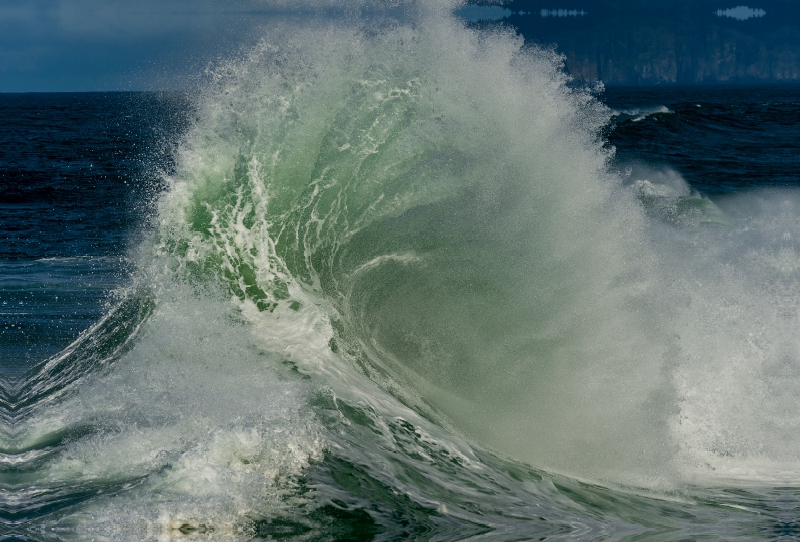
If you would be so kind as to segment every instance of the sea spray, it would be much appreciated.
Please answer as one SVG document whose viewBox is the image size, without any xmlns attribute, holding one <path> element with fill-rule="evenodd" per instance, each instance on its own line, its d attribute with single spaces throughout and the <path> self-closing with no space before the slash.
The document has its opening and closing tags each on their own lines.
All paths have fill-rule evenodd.
<svg viewBox="0 0 800 542">
<path fill-rule="evenodd" d="M 176 181 L 161 210 L 160 248 L 190 281 L 214 277 L 258 319 L 315 305 L 330 322 L 325 341 L 340 363 L 361 367 L 413 408 L 493 448 L 540 466 L 604 478 L 666 468 L 669 447 L 664 444 L 669 409 L 664 364 L 670 346 L 654 331 L 649 253 L 641 237 L 644 218 L 636 201 L 605 168 L 610 156 L 597 134 L 610 115 L 586 90 L 569 89 L 557 54 L 527 47 L 509 31 L 472 32 L 448 15 L 427 15 L 414 25 L 387 25 L 378 32 L 354 31 L 335 23 L 275 34 L 241 62 L 226 65 L 201 105 L 201 120 L 183 146 Z M 319 357 L 293 360 L 313 374 Z"/>
<path fill-rule="evenodd" d="M 680 280 L 685 304 L 674 324 L 681 347 L 681 362 L 674 372 L 681 414 L 673 420 L 673 438 L 681 445 L 683 465 L 719 479 L 740 478 L 771 483 L 794 483 L 798 463 L 796 431 L 800 418 L 797 408 L 798 376 L 797 362 L 798 344 L 796 338 L 798 289 L 797 284 L 798 259 L 796 248 L 798 199 L 793 192 L 763 191 L 757 194 L 720 199 L 716 202 L 731 224 L 727 227 L 673 237 L 673 249 L 684 251 L 683 274 Z"/>
</svg>

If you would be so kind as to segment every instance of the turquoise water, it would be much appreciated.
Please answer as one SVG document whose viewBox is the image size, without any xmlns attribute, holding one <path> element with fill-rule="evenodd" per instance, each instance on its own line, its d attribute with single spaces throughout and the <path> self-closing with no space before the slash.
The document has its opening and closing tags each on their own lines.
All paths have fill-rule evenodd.
<svg viewBox="0 0 800 542">
<path fill-rule="evenodd" d="M 710 200 L 674 169 L 616 153 L 612 143 L 635 122 L 660 122 L 678 111 L 654 102 L 646 114 L 610 109 L 594 90 L 570 86 L 557 53 L 528 47 L 511 30 L 470 28 L 452 15 L 453 5 L 426 0 L 386 12 L 368 5 L 369 18 L 323 18 L 277 23 L 246 57 L 218 65 L 159 155 L 134 178 L 142 182 L 125 242 L 96 245 L 89 262 L 117 261 L 93 287 L 87 265 L 71 273 L 80 292 L 51 293 L 93 299 L 96 321 L 79 334 L 63 326 L 57 353 L 26 367 L 25 342 L 9 334 L 15 361 L 3 378 L 0 441 L 0 518 L 9 540 L 246 540 L 256 538 L 307 540 L 606 540 L 791 539 L 797 535 L 797 376 L 796 363 L 798 194 L 792 189 L 744 189 Z M 28 292 L 9 278 L 2 292 Z M 26 262 L 23 249 L 5 259 Z M 27 261 L 41 270 L 44 254 Z"/>
</svg>

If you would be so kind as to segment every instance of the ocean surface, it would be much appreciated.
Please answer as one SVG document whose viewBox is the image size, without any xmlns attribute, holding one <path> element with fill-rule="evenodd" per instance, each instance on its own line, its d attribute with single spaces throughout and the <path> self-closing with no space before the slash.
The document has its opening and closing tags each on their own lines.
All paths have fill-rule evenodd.
<svg viewBox="0 0 800 542">
<path fill-rule="evenodd" d="M 800 534 L 800 199 L 800 86 L 577 88 L 564 77 L 557 54 L 526 46 L 511 30 L 469 27 L 432 2 L 395 20 L 328 19 L 279 23 L 248 55 L 214 66 L 203 89 L 188 93 L 1 94 L 0 115 L 0 541 L 301 540 L 325 541 L 456 540 L 796 540 Z"/>
</svg>

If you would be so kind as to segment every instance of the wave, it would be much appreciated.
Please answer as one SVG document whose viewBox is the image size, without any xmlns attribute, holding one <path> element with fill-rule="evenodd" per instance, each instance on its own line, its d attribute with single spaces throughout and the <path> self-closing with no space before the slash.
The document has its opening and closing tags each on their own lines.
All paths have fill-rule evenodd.
<svg viewBox="0 0 800 542">
<path fill-rule="evenodd" d="M 771 272 L 777 224 L 768 220 L 765 209 L 795 195 L 764 195 L 765 205 L 744 218 L 736 200 L 712 202 L 686 187 L 653 177 L 632 183 L 608 167 L 613 158 L 598 133 L 615 115 L 586 91 L 570 89 L 556 54 L 522 47 L 521 39 L 506 31 L 468 31 L 448 16 L 427 14 L 414 28 L 401 25 L 368 35 L 334 24 L 318 30 L 300 29 L 274 36 L 241 62 L 224 66 L 200 106 L 201 119 L 182 147 L 179 172 L 161 206 L 156 249 L 182 281 L 218 284 L 252 325 L 280 345 L 302 314 L 317 325 L 306 354 L 293 360 L 304 371 L 332 384 L 346 368 L 356 368 L 418 413 L 485 447 L 548 470 L 650 486 L 702 467 L 691 454 L 716 457 L 705 463 L 721 470 L 729 457 L 704 440 L 711 434 L 734 447 L 731 456 L 787 461 L 781 446 L 756 449 L 724 434 L 750 432 L 719 413 L 700 433 L 685 434 L 692 397 L 710 394 L 713 367 L 737 357 L 758 372 L 773 345 L 786 342 L 776 326 L 768 329 L 763 351 L 742 342 L 747 323 L 719 318 L 720 305 L 768 312 L 777 290 L 784 301 L 795 298 L 791 288 Z M 740 264 L 738 273 L 726 274 L 734 254 L 750 254 L 752 266 Z M 628 111 L 628 115 L 669 114 L 668 108 Z M 716 355 L 708 351 L 709 337 L 725 341 Z M 688 321 L 706 329 L 707 338 L 685 329 Z M 755 223 L 764 236 L 754 244 Z M 695 375 L 688 389 L 684 374 Z M 744 400 L 739 390 L 728 399 Z"/>
<path fill-rule="evenodd" d="M 366 38 L 342 28 L 299 32 L 258 49 L 242 66 L 228 67 L 204 106 L 204 119 L 184 148 L 181 163 L 187 168 L 164 201 L 159 215 L 166 221 L 157 241 L 160 254 L 173 258 L 183 280 L 217 281 L 264 332 L 274 326 L 271 315 L 296 309 L 318 310 L 329 323 L 319 341 L 342 362 L 365 369 L 407 404 L 504 452 L 549 467 L 562 467 L 563 449 L 594 447 L 599 469 L 611 468 L 618 451 L 614 442 L 647 439 L 652 424 L 629 409 L 630 402 L 645 402 L 659 381 L 657 365 L 640 364 L 614 326 L 637 329 L 642 321 L 623 307 L 637 298 L 638 279 L 619 281 L 619 276 L 645 275 L 646 247 L 627 233 L 643 220 L 633 200 L 604 169 L 608 156 L 595 132 L 608 121 L 608 111 L 586 93 L 568 89 L 557 56 L 541 51 L 523 54 L 520 40 L 509 33 L 471 34 L 447 18 L 418 33 L 405 27 Z M 632 381 L 587 396 L 591 380 L 627 366 Z M 591 429 L 603 424 L 589 414 L 622 420 L 626 438 Z M 530 427 L 529 439 L 520 439 L 516 411 Z M 603 367 L 596 365 L 607 349 L 623 352 Z M 576 400 L 587 417 L 575 418 L 566 406 Z M 598 298 L 596 293 L 617 282 L 616 290 Z M 576 385 L 562 388 L 567 373 Z M 532 421 L 528 409 L 543 412 Z"/>
<path fill-rule="evenodd" d="M 684 490 L 693 479 L 728 485 L 734 477 L 760 483 L 791 480 L 798 461 L 792 427 L 797 424 L 794 326 L 797 316 L 796 193 L 766 193 L 710 202 L 670 171 L 616 173 L 612 152 L 598 134 L 614 115 L 589 92 L 571 87 L 555 52 L 526 47 L 511 31 L 468 29 L 439 5 L 422 2 L 403 21 L 389 20 L 365 29 L 337 20 L 279 24 L 247 57 L 211 69 L 211 83 L 198 100 L 196 121 L 176 150 L 176 170 L 154 213 L 155 229 L 135 254 L 135 285 L 100 323 L 26 379 L 5 384 L 6 428 L 0 433 L 3 461 L 19 466 L 3 472 L 11 523 L 44 518 L 69 536 L 119 539 L 194 534 L 212 537 L 316 533 L 335 518 L 338 529 L 400 534 L 410 524 L 421 533 L 498 526 L 529 533 L 546 507 L 569 525 L 592 522 L 578 503 L 608 491 L 579 479 L 614 485 L 634 503 L 613 513 L 658 516 L 647 492 Z M 485 491 L 485 507 L 475 503 L 475 486 Z M 26 493 L 34 485 L 56 500 Z"/>
<path fill-rule="evenodd" d="M 640 122 L 652 116 L 669 115 L 675 113 L 663 105 L 659 106 L 640 108 L 634 108 L 618 110 L 611 110 L 612 120 L 616 122 L 623 122 L 627 121 L 634 122 Z"/>
</svg>

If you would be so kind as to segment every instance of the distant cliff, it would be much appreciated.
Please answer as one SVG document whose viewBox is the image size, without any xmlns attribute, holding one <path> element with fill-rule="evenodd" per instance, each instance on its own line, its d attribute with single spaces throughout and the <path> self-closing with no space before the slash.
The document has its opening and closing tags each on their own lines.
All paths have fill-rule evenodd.
<svg viewBox="0 0 800 542">
<path fill-rule="evenodd" d="M 570 0 L 569 7 L 586 14 L 557 16 L 540 2 L 518 0 L 504 4 L 515 13 L 504 21 L 517 28 L 529 42 L 555 46 L 566 58 L 566 69 L 578 80 L 631 85 L 643 84 L 742 83 L 800 81 L 800 2 L 783 0 L 761 1 L 748 12 L 729 10 L 741 4 L 742 0 L 726 3 L 716 0 L 674 0 L 660 3 L 655 7 L 623 0 Z M 750 15 L 747 21 L 724 15 L 726 9 L 734 15 Z"/>
</svg>

